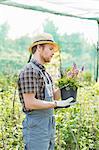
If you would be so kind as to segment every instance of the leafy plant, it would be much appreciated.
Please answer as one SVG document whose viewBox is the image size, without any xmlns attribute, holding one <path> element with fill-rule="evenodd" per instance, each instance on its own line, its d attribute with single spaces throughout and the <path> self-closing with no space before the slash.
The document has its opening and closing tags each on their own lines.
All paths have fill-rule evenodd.
<svg viewBox="0 0 99 150">
<path fill-rule="evenodd" d="M 98 150 L 99 148 L 99 142 L 98 144 L 99 138 L 99 134 L 98 115 L 99 111 L 98 106 L 99 105 L 98 98 L 96 101 L 96 95 L 99 96 L 99 92 L 97 94 L 97 91 L 99 91 L 99 85 L 98 83 L 90 83 L 92 84 L 88 86 L 84 85 L 84 87 L 80 87 L 78 91 L 77 99 L 79 99 L 79 103 L 76 105 L 67 109 L 57 109 L 55 113 L 56 113 L 56 150 L 60 150 L 58 149 L 65 150 L 89 150 L 87 149 L 94 150 Z"/>
<path fill-rule="evenodd" d="M 86 84 L 82 87 L 78 89 L 77 99 L 80 100 L 78 104 L 72 107 L 64 109 L 55 109 L 56 127 L 56 128 L 55 150 L 98 150 L 99 148 L 99 106 L 99 83 L 95 83 L 91 82 L 90 85 Z M 0 74 L 0 150 L 23 150 L 24 148 L 23 140 L 22 135 L 22 122 L 24 118 L 24 115 L 21 109 L 22 109 L 19 100 L 17 91 L 16 86 L 17 75 L 7 74 L 1 76 Z"/>
<path fill-rule="evenodd" d="M 83 74 L 84 66 L 81 68 L 81 70 L 78 69 L 76 64 L 74 63 L 72 67 L 67 68 L 62 77 L 62 79 L 61 77 L 58 81 L 58 85 L 60 88 L 66 86 L 73 87 L 71 88 L 76 89 L 80 86 L 82 86 L 81 83 L 83 75 L 82 72 Z"/>
<path fill-rule="evenodd" d="M 83 73 L 84 82 L 85 81 L 91 82 L 91 80 L 92 76 L 90 72 L 87 71 Z"/>
</svg>

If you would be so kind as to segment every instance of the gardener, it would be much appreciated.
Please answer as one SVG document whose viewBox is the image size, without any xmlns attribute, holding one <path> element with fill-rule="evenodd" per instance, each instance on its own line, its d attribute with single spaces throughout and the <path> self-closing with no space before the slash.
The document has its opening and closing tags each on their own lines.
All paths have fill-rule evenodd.
<svg viewBox="0 0 99 150">
<path fill-rule="evenodd" d="M 26 116 L 25 120 L 23 122 L 23 137 L 25 145 L 25 150 L 54 150 L 55 127 L 55 120 L 53 114 L 53 110 L 56 106 L 60 106 L 64 107 L 68 105 L 69 105 L 72 100 L 72 98 L 62 101 L 54 101 L 54 99 L 59 99 L 60 97 L 60 90 L 54 91 L 51 77 L 46 71 L 44 66 L 43 65 L 50 62 L 52 57 L 54 54 L 54 52 L 58 51 L 58 46 L 54 41 L 52 35 L 51 35 L 47 33 L 44 33 L 40 35 L 36 35 L 33 40 L 33 42 L 30 48 L 29 49 L 31 54 L 32 52 L 33 56 L 33 57 L 28 64 L 24 67 L 19 76 L 18 84 L 19 94 L 20 100 L 23 105 L 23 111 L 25 112 Z"/>
</svg>

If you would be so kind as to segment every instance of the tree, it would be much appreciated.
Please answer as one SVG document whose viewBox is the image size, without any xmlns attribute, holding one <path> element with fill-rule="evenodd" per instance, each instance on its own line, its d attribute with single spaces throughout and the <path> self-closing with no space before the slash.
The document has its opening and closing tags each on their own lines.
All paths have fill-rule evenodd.
<svg viewBox="0 0 99 150">
<path fill-rule="evenodd" d="M 60 39 L 58 31 L 58 27 L 55 26 L 52 20 L 47 19 L 45 23 L 43 24 L 44 32 L 47 32 L 53 35 L 55 41 L 58 43 L 60 42 Z"/>
<path fill-rule="evenodd" d="M 0 51 L 2 50 L 6 50 L 5 49 L 7 46 L 8 34 L 9 28 L 9 26 L 6 22 L 0 26 Z"/>
<path fill-rule="evenodd" d="M 26 51 L 31 43 L 32 39 L 31 41 L 31 38 L 26 35 L 25 35 L 21 37 L 20 38 L 15 40 L 14 42 L 14 46 L 16 50 L 20 52 L 25 51 Z"/>
<path fill-rule="evenodd" d="M 94 69 L 93 68 L 94 58 L 93 56 L 95 56 L 95 50 L 93 50 L 93 46 L 88 43 L 88 41 L 84 38 L 83 34 L 77 33 L 72 33 L 71 35 L 67 35 L 67 33 L 65 33 L 65 30 L 63 35 L 60 35 L 58 32 L 58 27 L 54 25 L 53 21 L 49 20 L 45 20 L 47 21 L 45 22 L 43 28 L 44 26 L 44 31 L 49 33 L 52 34 L 55 40 L 59 45 L 60 46 L 61 62 L 61 66 L 62 64 L 61 68 L 63 68 L 63 69 L 69 66 L 74 62 L 79 66 L 85 65 L 85 69 L 86 68 L 90 70 Z"/>
</svg>

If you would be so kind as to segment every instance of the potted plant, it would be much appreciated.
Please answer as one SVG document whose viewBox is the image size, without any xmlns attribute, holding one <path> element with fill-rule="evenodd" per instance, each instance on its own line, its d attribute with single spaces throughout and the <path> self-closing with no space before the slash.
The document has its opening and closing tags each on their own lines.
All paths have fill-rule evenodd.
<svg viewBox="0 0 99 150">
<path fill-rule="evenodd" d="M 78 87 L 81 86 L 82 74 L 82 73 L 84 69 L 84 67 L 81 68 L 81 70 L 78 69 L 76 64 L 74 63 L 72 66 L 72 67 L 67 68 L 60 79 L 58 81 L 58 85 L 61 91 L 61 94 L 62 100 L 66 100 L 67 98 L 72 97 L 74 98 L 74 101 L 76 101 L 77 91 Z"/>
</svg>

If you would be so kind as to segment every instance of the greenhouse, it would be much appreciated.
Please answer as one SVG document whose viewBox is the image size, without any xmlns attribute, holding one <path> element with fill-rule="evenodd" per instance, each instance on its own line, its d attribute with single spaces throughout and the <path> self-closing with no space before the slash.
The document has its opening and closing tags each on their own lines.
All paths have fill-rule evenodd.
<svg viewBox="0 0 99 150">
<path fill-rule="evenodd" d="M 31 55 L 28 50 L 32 42 L 33 38 L 36 34 L 46 32 L 53 35 L 55 42 L 58 43 L 59 51 L 55 53 L 50 64 L 49 62 L 45 67 L 47 71 L 51 75 L 54 82 L 54 87 L 61 90 L 61 99 L 63 100 L 67 99 L 72 96 L 76 100 L 77 104 L 63 108 L 54 109 L 56 124 L 55 150 L 98 150 L 99 148 L 99 89 L 99 4 L 98 0 L 53 0 L 8 0 L 0 0 L 0 68 L 0 149 L 5 150 L 24 150 L 24 145 L 22 131 L 22 123 L 25 116 L 22 110 L 22 106 L 19 99 L 18 92 L 17 82 L 19 73 L 24 66 L 30 61 Z M 68 89 L 72 87 L 73 91 L 72 92 L 76 90 L 76 94 L 74 93 L 71 95 L 65 97 L 64 92 L 71 94 Z M 61 88 L 65 86 L 65 91 L 61 89 Z M 33 148 L 32 150 L 37 150 Z M 72 77 L 70 76 L 72 73 Z"/>
</svg>

